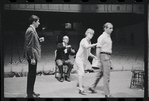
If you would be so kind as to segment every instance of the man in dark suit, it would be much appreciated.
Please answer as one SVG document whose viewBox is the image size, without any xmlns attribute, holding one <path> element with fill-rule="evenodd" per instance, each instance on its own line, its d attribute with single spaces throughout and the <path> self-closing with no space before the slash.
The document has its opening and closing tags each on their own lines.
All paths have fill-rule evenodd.
<svg viewBox="0 0 149 101">
<path fill-rule="evenodd" d="M 40 18 L 35 15 L 33 15 L 29 18 L 30 24 L 30 25 L 27 29 L 25 34 L 25 38 L 24 53 L 24 58 L 26 58 L 28 62 L 28 68 L 29 68 L 27 80 L 27 97 L 31 98 L 35 97 L 39 97 L 40 95 L 41 94 L 36 94 L 34 91 L 34 82 L 35 84 L 36 75 L 37 63 L 41 56 L 41 49 L 40 42 L 43 42 L 44 41 L 44 37 L 39 38 L 38 33 L 37 35 L 36 29 L 40 24 L 39 19 Z"/>
<path fill-rule="evenodd" d="M 60 77 L 59 81 L 62 82 L 64 81 L 64 77 L 65 77 L 65 80 L 69 82 L 70 82 L 70 73 L 73 67 L 73 63 L 70 61 L 69 56 L 70 55 L 74 55 L 75 53 L 75 49 L 71 48 L 71 45 L 68 45 L 69 39 L 69 37 L 68 36 L 64 36 L 63 38 L 63 42 L 62 43 L 58 43 L 57 46 L 57 50 L 56 55 L 57 53 L 56 58 L 56 65 L 58 66 L 60 73 L 61 76 Z M 67 65 L 68 67 L 68 68 L 66 73 L 63 78 L 63 65 Z"/>
</svg>

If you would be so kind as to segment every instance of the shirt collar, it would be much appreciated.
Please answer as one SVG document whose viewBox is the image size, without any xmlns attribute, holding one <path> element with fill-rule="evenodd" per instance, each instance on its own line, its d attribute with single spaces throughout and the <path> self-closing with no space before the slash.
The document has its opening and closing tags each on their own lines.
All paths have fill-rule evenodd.
<svg viewBox="0 0 149 101">
<path fill-rule="evenodd" d="M 102 33 L 108 37 L 110 37 L 110 35 L 105 32 Z"/>
<path fill-rule="evenodd" d="M 36 31 L 35 27 L 33 25 L 29 25 L 35 30 L 33 31 Z"/>
<path fill-rule="evenodd" d="M 38 38 L 39 38 L 39 37 L 34 26 L 32 25 L 29 26 L 32 27 L 34 31 L 35 31 Z"/>
</svg>

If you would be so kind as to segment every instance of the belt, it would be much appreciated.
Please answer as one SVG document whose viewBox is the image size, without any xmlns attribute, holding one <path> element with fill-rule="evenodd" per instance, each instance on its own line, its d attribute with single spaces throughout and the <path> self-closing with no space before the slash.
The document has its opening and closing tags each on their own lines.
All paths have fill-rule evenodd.
<svg viewBox="0 0 149 101">
<path fill-rule="evenodd" d="M 100 52 L 100 54 L 104 54 L 111 55 L 113 54 L 106 52 Z"/>
</svg>

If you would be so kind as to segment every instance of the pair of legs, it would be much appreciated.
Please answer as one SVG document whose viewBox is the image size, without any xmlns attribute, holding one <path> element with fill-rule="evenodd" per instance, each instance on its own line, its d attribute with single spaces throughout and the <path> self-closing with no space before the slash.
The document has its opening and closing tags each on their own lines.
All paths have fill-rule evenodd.
<svg viewBox="0 0 149 101">
<path fill-rule="evenodd" d="M 73 67 L 73 63 L 69 60 L 65 60 L 57 59 L 56 62 L 57 67 L 58 66 L 60 73 L 62 79 L 63 77 L 63 65 L 67 65 L 68 68 L 66 73 L 65 76 L 69 78 L 70 77 L 70 73 Z"/>
<path fill-rule="evenodd" d="M 102 77 L 103 77 L 104 89 L 105 95 L 109 95 L 110 93 L 109 85 L 110 79 L 110 70 L 111 64 L 110 57 L 112 56 L 105 54 L 101 54 L 101 68 L 100 68 L 98 73 L 97 74 L 95 81 L 91 86 L 92 89 L 95 90 L 95 88 Z"/>
<path fill-rule="evenodd" d="M 28 70 L 27 83 L 27 96 L 29 97 L 33 97 L 33 94 L 35 94 L 34 91 L 34 85 L 36 77 L 37 61 L 36 59 L 36 64 L 34 65 L 31 64 L 31 60 L 30 59 L 26 61 L 28 61 L 28 68 L 29 72 Z"/>
<path fill-rule="evenodd" d="M 81 60 L 82 59 L 76 58 L 77 71 L 78 75 L 78 79 L 79 89 L 79 93 L 82 93 L 84 91 L 83 84 L 81 83 L 83 83 L 84 69 L 86 67 L 86 63 Z"/>
</svg>

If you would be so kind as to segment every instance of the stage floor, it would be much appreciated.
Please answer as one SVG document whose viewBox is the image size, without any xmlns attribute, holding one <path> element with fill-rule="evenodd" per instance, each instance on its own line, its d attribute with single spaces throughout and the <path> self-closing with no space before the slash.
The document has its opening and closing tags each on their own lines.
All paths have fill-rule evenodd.
<svg viewBox="0 0 149 101">
<path fill-rule="evenodd" d="M 92 94 L 92 93 L 88 91 L 88 87 L 92 84 L 95 78 L 96 74 L 96 72 L 94 73 L 85 73 L 84 79 L 83 80 L 85 88 L 85 91 L 88 93 L 85 95 L 80 95 L 78 92 L 78 88 L 76 87 L 77 81 L 77 74 L 71 74 L 71 82 L 63 81 L 65 82 L 60 82 L 56 79 L 55 79 L 54 75 L 42 76 L 37 76 L 35 83 L 35 92 L 41 94 L 40 98 L 80 98 L 104 98 L 103 83 L 103 79 L 101 79 L 101 80 L 97 86 L 96 90 L 97 92 L 96 94 Z M 140 88 L 135 87 L 131 89 L 129 88 L 132 74 L 131 71 L 113 71 L 115 72 L 111 72 L 110 87 L 111 95 L 115 98 L 121 98 L 119 97 L 126 98 L 132 98 L 144 97 L 144 90 L 143 90 Z M 4 78 L 4 97 L 8 98 L 12 97 L 17 98 L 22 98 L 26 96 L 26 91 L 27 77 L 16 77 L 12 78 Z"/>
</svg>

